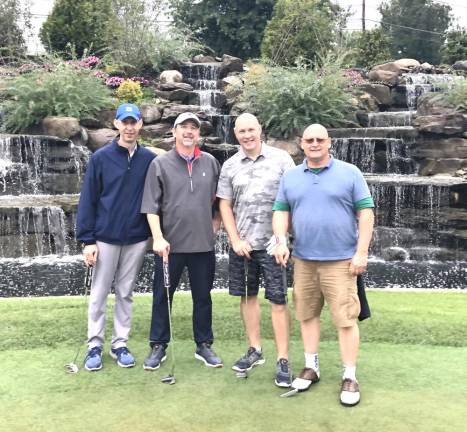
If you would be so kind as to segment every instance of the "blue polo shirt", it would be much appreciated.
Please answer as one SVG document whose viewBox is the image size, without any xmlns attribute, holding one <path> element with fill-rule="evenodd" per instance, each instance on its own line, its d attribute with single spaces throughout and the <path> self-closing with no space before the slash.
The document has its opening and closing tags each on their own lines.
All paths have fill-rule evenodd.
<svg viewBox="0 0 467 432">
<path fill-rule="evenodd" d="M 358 168 L 351 164 L 331 158 L 327 166 L 318 172 L 307 167 L 306 160 L 300 165 L 285 172 L 281 180 L 279 189 L 273 209 L 290 211 L 292 216 L 292 224 L 294 236 L 294 243 L 293 256 L 307 260 L 330 261 L 336 260 L 349 259 L 355 254 L 357 242 L 357 232 L 356 205 L 363 200 L 368 203 L 363 207 L 374 207 L 366 181 Z"/>
</svg>

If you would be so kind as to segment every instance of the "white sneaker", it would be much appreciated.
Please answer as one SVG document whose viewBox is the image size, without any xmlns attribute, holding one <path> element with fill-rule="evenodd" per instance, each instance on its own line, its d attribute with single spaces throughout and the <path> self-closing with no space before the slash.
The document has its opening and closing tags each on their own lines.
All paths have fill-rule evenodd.
<svg viewBox="0 0 467 432">
<path fill-rule="evenodd" d="M 357 405 L 360 401 L 360 396 L 359 385 L 357 381 L 347 378 L 342 381 L 340 397 L 340 401 L 342 405 L 351 407 Z"/>
</svg>

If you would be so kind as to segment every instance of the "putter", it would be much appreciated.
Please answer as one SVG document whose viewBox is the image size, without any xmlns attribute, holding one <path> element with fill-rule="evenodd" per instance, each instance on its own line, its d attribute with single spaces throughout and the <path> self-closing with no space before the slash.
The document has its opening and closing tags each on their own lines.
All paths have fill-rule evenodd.
<svg viewBox="0 0 467 432">
<path fill-rule="evenodd" d="M 171 311 L 170 296 L 170 282 L 169 267 L 168 256 L 164 254 L 163 261 L 163 271 L 164 285 L 166 290 L 167 300 L 168 315 L 169 321 L 170 343 L 170 347 L 171 365 L 170 374 L 160 380 L 162 383 L 172 385 L 176 383 L 174 372 L 175 368 L 175 362 L 174 345 L 173 332 Z"/>
<path fill-rule="evenodd" d="M 288 304 L 288 289 L 287 278 L 286 265 L 280 267 L 282 267 L 282 281 L 284 289 L 285 299 L 286 304 Z"/>
<path fill-rule="evenodd" d="M 69 373 L 75 374 L 79 372 L 79 368 L 76 362 L 80 352 L 82 344 L 82 342 L 80 342 L 77 349 L 76 353 L 72 362 L 65 364 L 65 370 Z M 92 283 L 93 267 L 88 265 L 86 272 L 85 279 L 85 289 L 84 304 L 86 307 L 88 294 Z M 86 308 L 84 308 L 83 319 L 84 320 L 86 312 Z"/>
</svg>

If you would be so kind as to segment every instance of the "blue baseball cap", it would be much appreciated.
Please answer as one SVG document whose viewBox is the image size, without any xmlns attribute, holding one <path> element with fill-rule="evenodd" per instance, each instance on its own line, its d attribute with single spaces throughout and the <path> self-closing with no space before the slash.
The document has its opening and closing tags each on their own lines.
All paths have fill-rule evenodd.
<svg viewBox="0 0 467 432">
<path fill-rule="evenodd" d="M 138 121 L 142 118 L 141 113 L 139 109 L 136 105 L 128 103 L 124 103 L 119 106 L 116 111 L 115 119 L 118 120 L 123 120 L 130 117 Z"/>
</svg>

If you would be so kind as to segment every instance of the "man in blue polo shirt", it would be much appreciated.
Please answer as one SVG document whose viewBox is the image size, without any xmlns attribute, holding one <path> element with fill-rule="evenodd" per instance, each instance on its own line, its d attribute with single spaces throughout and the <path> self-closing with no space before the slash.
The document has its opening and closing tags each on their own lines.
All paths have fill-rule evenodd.
<svg viewBox="0 0 467 432">
<path fill-rule="evenodd" d="M 305 352 L 305 366 L 291 386 L 303 391 L 319 380 L 318 348 L 320 333 L 320 314 L 325 299 L 329 306 L 332 318 L 338 332 L 340 352 L 344 370 L 341 385 L 340 402 L 346 406 L 356 405 L 360 399 L 359 386 L 356 377 L 356 366 L 359 343 L 359 329 L 356 321 L 361 309 L 357 294 L 356 277 L 365 271 L 367 266 L 368 250 L 372 235 L 374 219 L 373 210 L 374 205 L 366 182 L 357 167 L 333 158 L 329 153 L 331 142 L 327 131 L 322 125 L 314 124 L 305 129 L 300 143 L 306 157 L 302 164 L 286 172 L 282 178 L 274 206 L 273 229 L 276 239 L 274 254 L 278 263 L 285 265 L 289 257 L 286 239 L 290 215 L 294 239 L 294 300 L 297 318 L 300 322 L 302 336 Z"/>
<path fill-rule="evenodd" d="M 135 365 L 135 359 L 128 349 L 127 344 L 131 324 L 132 292 L 147 249 L 147 241 L 150 234 L 149 226 L 145 216 L 140 213 L 146 172 L 155 155 L 137 143 L 137 138 L 142 125 L 141 113 L 136 105 L 125 103 L 117 108 L 114 125 L 120 134 L 114 140 L 93 154 L 88 164 L 81 192 L 77 215 L 76 238 L 84 244 L 83 254 L 86 265 L 95 267 L 90 294 L 88 317 L 88 350 L 85 360 L 85 368 L 90 371 L 96 371 L 102 368 L 102 352 L 104 341 L 106 302 L 112 286 L 115 290 L 114 322 L 110 353 L 120 367 L 128 368 Z"/>
</svg>

